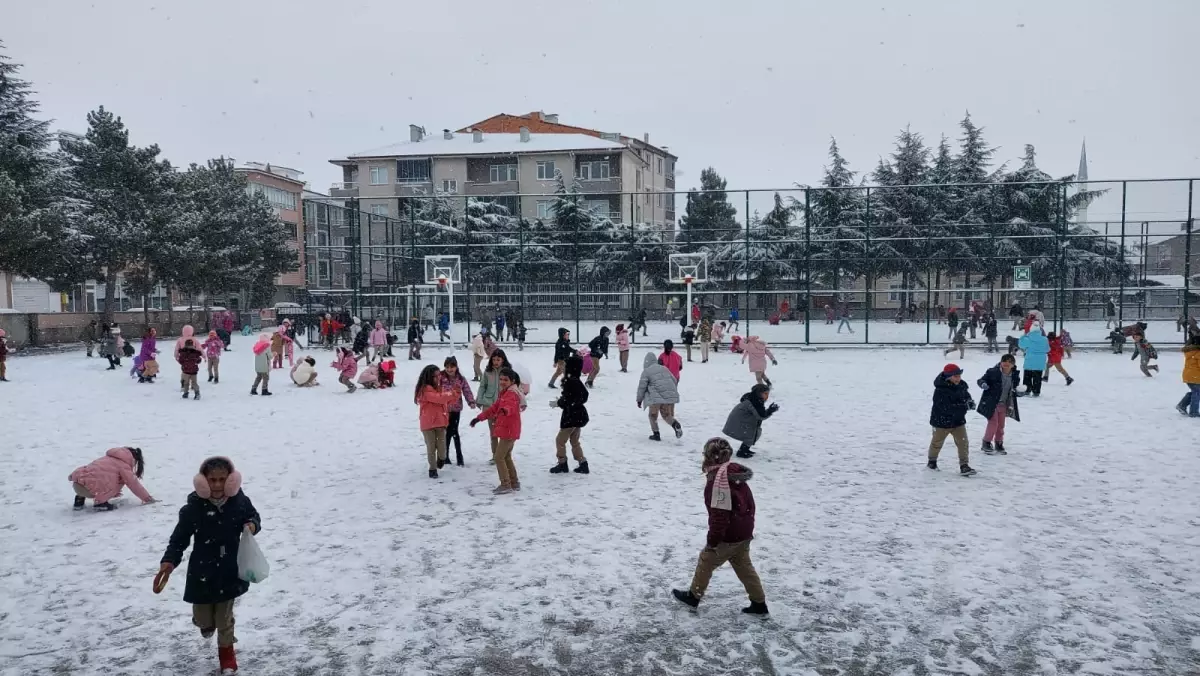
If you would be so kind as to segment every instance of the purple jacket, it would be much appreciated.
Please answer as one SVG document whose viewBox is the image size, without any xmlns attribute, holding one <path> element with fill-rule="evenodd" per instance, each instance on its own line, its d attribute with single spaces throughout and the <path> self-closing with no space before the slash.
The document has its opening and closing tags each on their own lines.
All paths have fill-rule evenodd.
<svg viewBox="0 0 1200 676">
<path fill-rule="evenodd" d="M 141 364 L 146 361 L 154 359 L 154 355 L 157 351 L 156 346 L 156 338 L 152 336 L 147 336 L 142 339 L 137 363 Z"/>
<path fill-rule="evenodd" d="M 440 388 L 443 392 L 452 393 L 455 387 L 459 387 L 468 404 L 474 406 L 476 402 L 469 382 L 460 371 L 457 375 L 457 382 L 451 379 L 443 372 L 440 378 Z M 461 397 L 450 402 L 449 406 L 449 410 L 453 412 L 461 412 L 463 409 L 463 402 Z"/>
</svg>

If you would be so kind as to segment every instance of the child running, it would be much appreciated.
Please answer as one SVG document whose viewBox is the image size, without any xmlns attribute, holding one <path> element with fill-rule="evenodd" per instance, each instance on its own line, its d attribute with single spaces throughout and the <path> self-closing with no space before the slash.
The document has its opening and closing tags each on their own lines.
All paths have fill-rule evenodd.
<svg viewBox="0 0 1200 676">
<path fill-rule="evenodd" d="M 224 348 L 224 344 L 215 330 L 210 330 L 207 338 L 201 346 L 207 363 L 207 368 L 208 382 L 215 384 L 219 383 L 219 366 L 221 354 Z"/>
<path fill-rule="evenodd" d="M 772 365 L 778 366 L 778 364 L 767 344 L 758 336 L 749 336 L 746 341 L 743 352 L 742 363 L 746 363 L 749 358 L 749 370 L 756 376 L 756 384 L 764 384 L 769 388 L 772 384 L 771 380 L 765 375 L 767 358 L 770 358 Z"/>
<path fill-rule="evenodd" d="M 512 455 L 515 442 L 520 439 L 521 427 L 521 413 L 526 407 L 524 396 L 520 389 L 520 377 L 510 368 L 504 368 L 499 373 L 499 384 L 501 391 L 498 400 L 471 420 L 470 425 L 473 429 L 481 420 L 495 420 L 493 435 L 497 438 L 494 462 L 496 466 L 500 484 L 492 493 L 499 495 L 520 490 L 520 482 Z"/>
<path fill-rule="evenodd" d="M 200 364 L 203 359 L 203 354 L 200 350 L 194 338 L 187 338 L 178 353 L 177 358 L 181 368 L 181 376 L 182 398 L 186 400 L 189 396 L 189 389 L 195 393 L 194 400 L 200 400 L 201 394 L 198 384 L 198 376 Z"/>
<path fill-rule="evenodd" d="M 619 353 L 620 372 L 624 373 L 628 373 L 628 362 L 631 339 L 629 333 L 625 328 L 625 324 L 617 324 L 615 330 L 616 341 Z"/>
<path fill-rule="evenodd" d="M 700 554 L 690 587 L 686 590 L 672 590 L 673 597 L 695 609 L 704 597 L 713 572 L 728 562 L 745 589 L 751 604 L 741 611 L 748 615 L 769 615 L 762 584 L 750 558 L 750 545 L 753 538 L 755 511 L 753 494 L 747 483 L 754 475 L 751 469 L 731 461 L 732 447 L 725 439 L 711 438 L 703 448 L 702 471 L 706 476 L 704 500 L 708 515 L 708 529 L 705 547 Z"/>
<path fill-rule="evenodd" d="M 356 391 L 357 387 L 353 381 L 358 369 L 357 363 L 357 359 L 351 350 L 345 347 L 338 347 L 335 360 L 330 365 L 339 371 L 339 377 L 338 382 L 347 388 L 347 393 L 352 393 Z"/>
<path fill-rule="evenodd" d="M 1005 353 L 997 365 L 987 370 L 977 383 L 983 392 L 976 411 L 987 420 L 982 446 L 984 454 L 1007 454 L 1004 446 L 1005 424 L 1008 417 L 1020 422 L 1017 399 L 1022 395 L 1018 388 L 1019 384 L 1015 357 Z"/>
<path fill-rule="evenodd" d="M 1150 364 L 1150 361 L 1158 358 L 1157 352 L 1153 345 L 1147 341 L 1144 332 L 1140 331 L 1133 334 L 1134 340 L 1134 353 L 1131 360 L 1140 358 L 1140 369 L 1146 377 L 1153 377 L 1151 371 L 1159 372 L 1159 366 L 1156 364 Z"/>
<path fill-rule="evenodd" d="M 462 443 L 459 429 L 464 397 L 468 406 L 473 410 L 476 406 L 476 401 L 469 382 L 459 370 L 458 363 L 454 356 L 449 356 L 444 361 L 443 370 L 441 374 L 440 384 L 442 392 L 459 393 L 450 403 L 449 408 L 448 424 L 446 430 L 447 456 L 449 444 L 453 442 L 456 454 L 456 465 L 464 467 L 464 458 L 461 447 Z"/>
<path fill-rule="evenodd" d="M 139 482 L 143 475 L 145 466 L 142 449 L 133 447 L 110 448 L 104 456 L 87 465 L 75 469 L 67 478 L 72 482 L 75 495 L 73 508 L 76 512 L 84 509 L 86 499 L 93 499 L 95 511 L 110 511 L 116 508 L 109 501 L 121 495 L 122 488 L 127 487 L 145 504 L 154 503 L 154 499 Z"/>
<path fill-rule="evenodd" d="M 966 334 L 970 325 L 964 322 L 954 334 L 952 344 L 943 351 L 944 356 L 957 349 L 960 355 L 960 359 L 965 357 L 965 344 L 967 341 Z"/>
<path fill-rule="evenodd" d="M 565 328 L 558 328 L 558 339 L 555 344 L 554 359 L 555 370 L 549 383 L 549 388 L 553 389 L 557 388 L 555 382 L 564 372 L 566 359 L 571 356 L 577 354 L 577 350 L 571 346 L 570 337 L 570 331 Z"/>
<path fill-rule="evenodd" d="M 1184 365 L 1182 375 L 1183 382 L 1188 386 L 1189 390 L 1175 407 L 1177 411 L 1192 418 L 1200 418 L 1200 333 L 1191 335 L 1182 349 L 1184 360 Z"/>
<path fill-rule="evenodd" d="M 927 467 L 932 470 L 938 470 L 938 457 L 947 436 L 952 436 L 957 449 L 961 475 L 965 477 L 974 476 L 977 472 L 969 466 L 969 449 L 966 424 L 966 411 L 975 408 L 975 403 L 970 394 L 968 385 L 961 378 L 963 370 L 954 363 L 946 365 L 934 380 L 934 391 L 930 419 L 933 432 L 928 451 Z"/>
<path fill-rule="evenodd" d="M 600 329 L 599 334 L 589 342 L 588 348 L 590 353 L 592 363 L 585 386 L 589 388 L 593 387 L 594 382 L 600 371 L 600 358 L 608 358 L 609 338 L 610 329 L 605 326 Z"/>
<path fill-rule="evenodd" d="M 578 465 L 574 472 L 587 475 L 590 470 L 582 449 L 580 438 L 582 430 L 590 421 L 586 405 L 590 395 L 582 380 L 583 359 L 576 355 L 567 358 L 562 381 L 561 397 L 550 401 L 551 407 L 562 409 L 559 432 L 556 437 L 556 465 L 549 470 L 553 474 L 564 474 L 570 471 L 566 455 L 566 444 L 570 443 L 573 456 Z"/>
<path fill-rule="evenodd" d="M 661 415 L 664 421 L 672 427 L 677 438 L 682 438 L 682 425 L 675 419 L 675 407 L 679 402 L 678 382 L 675 376 L 666 366 L 661 363 L 662 359 L 651 352 L 646 354 L 637 393 L 637 404 L 639 408 L 646 406 L 650 423 L 651 433 L 649 439 L 653 441 L 661 441 L 657 417 Z M 679 354 L 664 352 L 664 356 L 670 354 L 675 360 L 679 360 Z"/>
<path fill-rule="evenodd" d="M 438 470 L 444 467 L 447 463 L 446 430 L 449 423 L 449 404 L 456 398 L 461 398 L 461 392 L 454 390 L 447 392 L 442 390 L 440 382 L 440 372 L 437 366 L 427 365 L 420 373 L 414 391 L 414 403 L 419 406 L 419 419 L 420 427 L 426 446 L 429 478 L 434 479 L 438 478 Z"/>
<path fill-rule="evenodd" d="M 1057 369 L 1066 379 L 1066 385 L 1069 386 L 1075 381 L 1067 372 L 1062 365 L 1064 350 L 1061 337 L 1054 332 L 1050 332 L 1047 337 L 1048 347 L 1048 351 L 1047 366 L 1043 375 L 1043 381 L 1048 383 L 1051 368 Z"/>
<path fill-rule="evenodd" d="M 192 544 L 183 601 L 192 604 L 192 621 L 204 638 L 217 634 L 219 666 L 223 674 L 236 673 L 234 601 L 249 590 L 249 583 L 239 577 L 237 559 L 242 532 L 247 531 L 252 535 L 261 532 L 261 518 L 249 498 L 241 491 L 242 477 L 227 457 L 213 457 L 204 461 L 193 481 L 194 491 L 187 496 L 186 504 L 180 509 L 178 522 L 173 531 L 154 583 L 154 593 L 162 592 L 175 568 L 181 563 L 184 551 Z"/>
<path fill-rule="evenodd" d="M 749 393 L 743 394 L 739 402 L 730 413 L 724 426 L 722 433 L 742 443 L 736 455 L 741 458 L 752 458 L 756 453 L 750 449 L 757 442 L 761 435 L 762 422 L 772 416 L 780 407 L 773 403 L 767 408 L 766 402 L 770 395 L 770 387 L 764 384 L 755 384 Z"/>
</svg>

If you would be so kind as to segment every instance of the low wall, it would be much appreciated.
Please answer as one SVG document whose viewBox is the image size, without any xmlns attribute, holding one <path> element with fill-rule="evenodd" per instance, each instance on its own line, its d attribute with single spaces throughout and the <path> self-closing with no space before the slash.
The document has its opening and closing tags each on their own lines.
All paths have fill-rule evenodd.
<svg viewBox="0 0 1200 676">
<path fill-rule="evenodd" d="M 90 313 L 64 313 L 20 314 L 2 313 L 0 317 L 0 327 L 6 331 L 9 339 L 18 349 L 29 346 L 47 346 L 73 343 L 78 342 L 83 329 L 93 320 L 102 321 L 102 315 Z M 173 313 L 173 323 L 169 312 L 151 310 L 148 314 L 123 312 L 114 313 L 114 319 L 122 328 L 122 336 L 128 339 L 138 339 L 152 326 L 160 336 L 174 336 L 186 323 L 195 326 L 198 332 L 205 328 L 206 313 L 202 311 L 183 312 L 179 311 Z"/>
</svg>

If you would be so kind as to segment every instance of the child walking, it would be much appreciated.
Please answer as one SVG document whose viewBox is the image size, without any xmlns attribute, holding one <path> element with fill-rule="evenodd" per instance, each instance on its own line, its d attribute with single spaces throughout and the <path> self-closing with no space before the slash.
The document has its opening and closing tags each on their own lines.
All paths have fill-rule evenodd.
<svg viewBox="0 0 1200 676">
<path fill-rule="evenodd" d="M 453 393 L 457 391 L 460 396 L 455 397 L 450 403 L 449 407 L 448 424 L 446 430 L 447 456 L 449 444 L 453 442 L 456 454 L 456 464 L 460 467 L 464 465 L 459 429 L 464 397 L 468 406 L 473 409 L 476 407 L 476 401 L 471 389 L 469 381 L 463 376 L 458 367 L 458 362 L 454 356 L 449 356 L 444 361 L 440 384 L 442 391 Z"/>
<path fill-rule="evenodd" d="M 270 396 L 269 388 L 270 370 L 270 356 L 269 352 L 270 340 L 266 334 L 261 334 L 252 348 L 254 359 L 256 377 L 251 390 L 251 395 L 258 395 L 258 385 L 262 384 L 264 396 Z"/>
<path fill-rule="evenodd" d="M 550 402 L 551 407 L 562 409 L 559 432 L 556 437 L 556 465 L 549 470 L 553 474 L 563 474 L 570 471 L 566 455 L 566 444 L 570 443 L 573 456 L 578 465 L 574 472 L 582 474 L 590 473 L 588 462 L 583 452 L 580 440 L 582 429 L 590 422 L 586 404 L 589 398 L 589 393 L 582 381 L 583 359 L 574 354 L 566 360 L 564 375 L 561 385 L 561 396 Z"/>
<path fill-rule="evenodd" d="M 215 384 L 219 383 L 219 366 L 221 354 L 224 348 L 224 344 L 215 330 L 210 330 L 207 338 L 201 346 L 207 363 L 207 368 L 208 382 Z"/>
<path fill-rule="evenodd" d="M 1200 334 L 1193 334 L 1183 348 L 1184 364 L 1182 375 L 1183 382 L 1188 386 L 1189 390 L 1175 407 L 1182 414 L 1195 418 L 1200 418 Z"/>
<path fill-rule="evenodd" d="M 283 327 L 279 326 L 270 336 L 270 348 L 272 364 L 271 365 L 272 369 L 279 369 L 283 367 L 284 345 L 285 336 L 282 331 Z"/>
<path fill-rule="evenodd" d="M 446 431 L 449 424 L 449 404 L 456 398 L 461 398 L 461 392 L 456 390 L 447 392 L 442 390 L 440 382 L 440 370 L 434 365 L 427 365 L 421 372 L 417 381 L 414 392 L 414 401 L 419 407 L 419 422 L 427 452 L 429 478 L 434 479 L 438 478 L 438 470 L 447 465 Z"/>
<path fill-rule="evenodd" d="M 523 321 L 519 321 L 517 325 L 516 336 L 519 351 L 523 351 L 524 345 L 527 335 L 527 330 Z"/>
<path fill-rule="evenodd" d="M 510 368 L 504 368 L 499 373 L 500 395 L 494 403 L 471 420 L 470 425 L 473 429 L 481 420 L 495 420 L 492 432 L 496 440 L 496 449 L 494 457 L 500 484 L 493 492 L 498 495 L 520 490 L 520 482 L 512 455 L 515 442 L 520 439 L 521 427 L 521 413 L 526 407 L 524 396 L 521 392 L 519 376 Z"/>
<path fill-rule="evenodd" d="M 970 324 L 963 323 L 954 334 L 952 344 L 943 351 L 944 356 L 957 349 L 960 355 L 960 359 L 965 357 L 965 344 L 967 341 L 966 334 Z"/>
<path fill-rule="evenodd" d="M 388 335 L 386 330 L 383 325 L 382 321 L 376 320 L 369 336 L 369 342 L 373 353 L 368 357 L 368 363 L 372 363 L 376 360 L 381 360 L 388 350 Z"/>
<path fill-rule="evenodd" d="M 409 351 L 408 360 L 421 360 L 421 348 L 423 344 L 423 330 L 418 320 L 414 317 L 409 326 L 407 332 L 407 342 L 409 346 Z"/>
<path fill-rule="evenodd" d="M 181 378 L 182 398 L 187 399 L 189 395 L 189 389 L 195 393 L 194 400 L 198 400 L 202 397 L 198 385 L 198 375 L 200 364 L 203 359 L 203 354 L 200 350 L 194 338 L 189 338 L 184 341 L 183 347 L 179 350 L 177 359 L 180 365 L 182 374 Z"/>
<path fill-rule="evenodd" d="M 599 335 L 592 339 L 589 343 L 588 347 L 592 363 L 586 383 L 587 388 L 591 388 L 600 370 L 600 358 L 608 358 L 609 339 L 610 329 L 605 326 L 600 329 Z"/>
<path fill-rule="evenodd" d="M 1040 397 L 1043 373 L 1046 369 L 1049 347 L 1048 339 L 1038 329 L 1022 336 L 1019 341 L 1019 346 L 1025 352 L 1023 367 L 1023 381 L 1026 387 L 1026 393 L 1031 394 L 1035 398 Z"/>
<path fill-rule="evenodd" d="M 354 378 L 357 373 L 357 359 L 350 349 L 343 347 L 338 347 L 335 361 L 331 363 L 331 366 L 338 370 L 339 374 L 338 382 L 347 388 L 348 393 L 352 393 L 356 391 L 357 387 L 353 381 Z"/>
<path fill-rule="evenodd" d="M 758 336 L 748 336 L 743 350 L 742 363 L 746 363 L 749 358 L 749 370 L 756 376 L 756 384 L 764 384 L 769 388 L 772 384 L 771 380 L 765 375 L 767 358 L 770 358 L 772 364 L 777 366 L 777 362 L 767 344 Z"/>
<path fill-rule="evenodd" d="M 87 465 L 76 468 L 67 478 L 72 482 L 75 495 L 73 508 L 76 512 L 84 509 L 86 499 L 93 499 L 95 511 L 110 511 L 116 508 L 109 501 L 120 496 L 122 488 L 126 487 L 145 504 L 156 502 L 140 482 L 143 475 L 145 466 L 142 449 L 133 447 L 110 448 L 104 456 Z"/>
<path fill-rule="evenodd" d="M 687 362 L 692 362 L 692 347 L 696 337 L 696 331 L 697 325 L 694 323 L 682 330 L 681 339 L 686 351 L 687 358 Z"/>
<path fill-rule="evenodd" d="M 725 322 L 721 322 L 714 325 L 712 329 L 712 348 L 713 352 L 719 352 L 720 347 L 725 331 L 726 326 Z"/>
<path fill-rule="evenodd" d="M 969 466 L 969 449 L 966 425 L 966 411 L 975 408 L 975 403 L 970 394 L 968 385 L 961 378 L 963 370 L 954 363 L 946 365 L 934 380 L 934 389 L 930 420 L 933 432 L 928 451 L 927 467 L 932 470 L 938 470 L 938 457 L 947 436 L 952 436 L 957 449 L 961 475 L 965 477 L 978 473 Z"/>
<path fill-rule="evenodd" d="M 984 333 L 987 340 L 987 352 L 990 353 L 998 352 L 998 322 L 995 314 L 988 314 L 984 328 Z"/>
<path fill-rule="evenodd" d="M 191 542 L 192 546 L 183 600 L 192 605 L 192 621 L 204 638 L 217 634 L 219 666 L 223 675 L 236 673 L 234 600 L 249 591 L 249 582 L 239 578 L 237 561 L 241 534 L 246 530 L 252 535 L 261 532 L 261 519 L 250 499 L 241 491 L 242 477 L 228 458 L 219 456 L 205 459 L 193 481 L 194 491 L 187 496 L 186 504 L 180 509 L 178 522 L 171 535 L 154 582 L 154 593 L 161 593 Z"/>
<path fill-rule="evenodd" d="M 637 404 L 639 408 L 646 406 L 650 423 L 651 433 L 649 439 L 653 441 L 661 441 L 658 423 L 659 416 L 672 427 L 677 438 L 682 438 L 682 425 L 675 419 L 675 407 L 680 401 L 677 379 L 655 354 L 651 352 L 644 357 L 644 367 L 639 382 L 637 394 Z M 678 354 L 669 353 L 678 361 Z"/>
<path fill-rule="evenodd" d="M 667 369 L 674 378 L 677 383 L 680 379 L 683 366 L 683 361 L 679 353 L 674 350 L 674 343 L 668 339 L 663 342 L 663 352 L 658 358 L 658 363 Z"/>
<path fill-rule="evenodd" d="M 982 447 L 984 454 L 1007 454 L 1004 446 L 1005 426 L 1008 417 L 1020 422 L 1017 400 L 1022 395 L 1018 388 L 1019 384 L 1015 357 L 1006 353 L 997 365 L 987 370 L 977 383 L 983 391 L 977 410 L 987 421 Z"/>
<path fill-rule="evenodd" d="M 625 324 L 617 324 L 615 331 L 616 340 L 619 353 L 620 372 L 624 373 L 628 373 L 628 362 L 631 339 L 629 333 L 625 328 Z"/>
<path fill-rule="evenodd" d="M 709 351 L 712 338 L 712 323 L 710 318 L 705 317 L 700 323 L 696 336 L 696 340 L 699 340 L 700 347 L 701 363 L 707 363 L 709 359 Z"/>
<path fill-rule="evenodd" d="M 743 394 L 739 402 L 730 413 L 724 426 L 722 433 L 742 443 L 736 455 L 741 458 L 751 458 L 756 454 L 750 449 L 761 436 L 762 422 L 770 417 L 780 408 L 774 403 L 767 407 L 765 403 L 770 395 L 770 387 L 764 384 L 755 384 L 749 393 Z"/>
<path fill-rule="evenodd" d="M 567 328 L 558 328 L 558 339 L 555 344 L 554 359 L 555 370 L 549 383 L 549 388 L 554 389 L 556 388 L 555 382 L 563 373 L 565 369 L 565 362 L 567 358 L 578 353 L 571 345 L 570 338 L 570 332 Z"/>
<path fill-rule="evenodd" d="M 1157 352 L 1153 345 L 1146 340 L 1144 332 L 1139 331 L 1134 334 L 1134 352 L 1131 360 L 1140 358 L 1140 369 L 1145 376 L 1152 377 L 1151 371 L 1159 372 L 1159 366 L 1156 364 L 1150 364 L 1150 361 L 1158 358 Z"/>
<path fill-rule="evenodd" d="M 705 547 L 700 554 L 690 587 L 686 590 L 672 590 L 673 597 L 695 609 L 704 597 L 713 572 L 728 562 L 745 589 L 751 604 L 741 611 L 748 615 L 769 615 L 762 584 L 750 558 L 750 547 L 754 529 L 755 505 L 752 492 L 747 483 L 754 475 L 751 469 L 731 461 L 732 447 L 725 439 L 711 438 L 703 448 L 702 471 L 706 476 L 704 500 L 708 515 L 708 529 Z"/>
<path fill-rule="evenodd" d="M 1047 366 L 1043 375 L 1043 381 L 1048 383 L 1051 368 L 1057 369 L 1066 379 L 1066 385 L 1069 386 L 1075 381 L 1064 368 L 1061 363 L 1064 355 L 1064 348 L 1062 342 L 1062 338 L 1054 332 L 1050 332 L 1047 337 L 1048 347 L 1048 351 Z"/>
</svg>

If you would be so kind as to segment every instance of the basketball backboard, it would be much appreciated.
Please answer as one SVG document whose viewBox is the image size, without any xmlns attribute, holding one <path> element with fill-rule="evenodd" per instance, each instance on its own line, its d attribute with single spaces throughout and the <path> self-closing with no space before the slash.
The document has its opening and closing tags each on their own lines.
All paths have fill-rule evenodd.
<svg viewBox="0 0 1200 676">
<path fill-rule="evenodd" d="M 688 283 L 688 281 L 693 284 L 707 282 L 707 267 L 708 255 L 705 251 L 700 253 L 669 254 L 669 282 L 674 283 Z"/>
<path fill-rule="evenodd" d="M 424 257 L 425 267 L 425 280 L 427 284 L 438 284 L 443 278 L 451 284 L 462 284 L 461 271 L 461 260 L 459 255 L 432 255 Z"/>
</svg>

